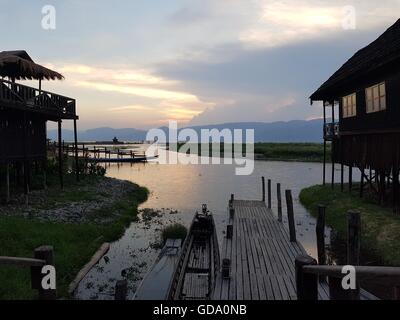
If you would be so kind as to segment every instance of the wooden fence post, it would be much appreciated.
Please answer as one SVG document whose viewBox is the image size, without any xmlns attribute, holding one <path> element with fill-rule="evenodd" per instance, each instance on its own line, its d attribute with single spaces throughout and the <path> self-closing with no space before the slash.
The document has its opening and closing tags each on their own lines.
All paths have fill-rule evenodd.
<svg viewBox="0 0 400 320">
<path fill-rule="evenodd" d="M 287 208 L 288 222 L 289 227 L 290 241 L 292 242 L 296 242 L 296 234 L 294 217 L 293 204 L 293 202 L 291 190 L 285 190 Z"/>
<path fill-rule="evenodd" d="M 270 210 L 272 206 L 271 203 L 271 179 L 268 179 L 268 207 Z"/>
<path fill-rule="evenodd" d="M 128 287 L 127 284 L 127 280 L 125 279 L 123 280 L 118 280 L 116 284 L 115 289 L 114 299 L 117 300 L 126 300 Z"/>
<path fill-rule="evenodd" d="M 314 274 L 308 274 L 303 272 L 303 267 L 310 265 L 315 265 L 317 264 L 316 260 L 311 257 L 307 255 L 300 255 L 295 258 L 295 268 L 296 286 L 297 296 L 298 300 L 318 300 L 318 276 Z"/>
<path fill-rule="evenodd" d="M 344 290 L 342 286 L 342 278 L 338 277 L 330 276 L 332 277 L 328 277 L 329 289 L 329 296 L 330 300 L 353 300 L 351 290 Z"/>
<path fill-rule="evenodd" d="M 361 225 L 360 212 L 355 210 L 348 210 L 348 235 L 347 258 L 347 263 L 354 266 L 359 265 L 360 247 L 360 233 Z"/>
<path fill-rule="evenodd" d="M 325 223 L 326 207 L 323 205 L 319 205 L 318 208 L 318 215 L 316 227 L 317 250 L 318 254 L 318 261 L 319 265 L 324 265 L 326 264 L 325 243 Z"/>
<path fill-rule="evenodd" d="M 262 180 L 262 202 L 265 202 L 265 178 L 263 175 Z"/>
<path fill-rule="evenodd" d="M 360 242 L 361 238 L 360 237 L 361 223 L 360 212 L 355 210 L 349 210 L 348 213 L 348 231 L 347 254 L 347 264 L 350 265 L 355 266 L 359 265 L 360 259 Z M 351 292 L 351 298 L 358 300 L 359 298 L 359 292 L 360 290 L 358 282 L 356 290 L 347 290 Z"/>
<path fill-rule="evenodd" d="M 54 300 L 57 298 L 57 294 L 56 289 L 43 289 L 42 284 L 42 280 L 45 275 L 41 273 L 43 265 L 40 267 L 31 267 L 31 276 L 32 288 L 38 290 L 38 296 L 39 300 Z M 34 258 L 44 260 L 46 261 L 46 265 L 55 266 L 54 255 L 54 250 L 52 246 L 42 246 L 34 249 Z"/>
<path fill-rule="evenodd" d="M 277 199 L 278 215 L 278 221 L 281 222 L 282 222 L 282 207 L 281 190 L 281 184 L 279 183 L 277 183 Z"/>
</svg>

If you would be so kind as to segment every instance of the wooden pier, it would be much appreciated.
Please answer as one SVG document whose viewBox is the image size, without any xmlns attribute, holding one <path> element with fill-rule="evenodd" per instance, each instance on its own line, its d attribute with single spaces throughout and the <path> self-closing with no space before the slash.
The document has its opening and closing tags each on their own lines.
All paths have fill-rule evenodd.
<svg viewBox="0 0 400 320">
<path fill-rule="evenodd" d="M 221 254 L 222 264 L 222 269 L 217 278 L 213 299 L 218 300 L 298 300 L 295 261 L 298 256 L 307 257 L 307 253 L 300 243 L 295 238 L 295 230 L 287 230 L 280 219 L 276 218 L 270 208 L 266 205 L 265 201 L 234 200 L 233 195 L 229 203 L 229 217 Z M 319 300 L 329 300 L 332 296 L 329 286 L 322 274 L 320 282 L 316 274 L 315 289 L 315 298 Z M 377 298 L 361 289 L 360 299 L 364 300 Z M 291 220 L 291 205 L 289 205 L 288 219 Z M 285 193 L 291 202 L 291 191 Z M 294 228 L 294 220 L 289 224 L 289 228 Z M 315 260 L 309 257 L 315 264 Z"/>
</svg>

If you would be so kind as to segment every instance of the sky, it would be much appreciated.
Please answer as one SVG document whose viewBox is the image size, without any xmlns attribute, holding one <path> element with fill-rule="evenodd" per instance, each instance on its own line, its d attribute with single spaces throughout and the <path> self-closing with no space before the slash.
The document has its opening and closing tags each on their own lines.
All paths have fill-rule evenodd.
<svg viewBox="0 0 400 320">
<path fill-rule="evenodd" d="M 400 17 L 400 0 L 356 0 L 352 1 L 332 0 L 327 1 L 313 0 L 148 0 L 62 0 L 56 1 L 0 0 L 0 24 L 2 28 L 1 50 L 26 49 L 35 61 L 62 73 L 66 80 L 43 83 L 43 89 L 76 98 L 80 129 L 103 127 L 148 129 L 165 125 L 170 120 L 177 120 L 180 126 L 254 121 L 261 122 L 285 121 L 297 119 L 313 119 L 321 117 L 320 104 L 310 106 L 308 97 L 335 71 L 358 50 L 373 41 Z M 42 9 L 49 4 L 55 9 L 55 17 Z M 50 22 L 55 22 L 55 29 L 42 28 Z M 38 86 L 33 81 L 27 85 Z"/>
</svg>

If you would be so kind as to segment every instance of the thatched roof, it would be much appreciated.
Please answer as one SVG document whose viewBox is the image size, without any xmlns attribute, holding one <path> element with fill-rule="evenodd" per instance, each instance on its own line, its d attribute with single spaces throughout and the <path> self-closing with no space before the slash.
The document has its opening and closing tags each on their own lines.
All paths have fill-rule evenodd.
<svg viewBox="0 0 400 320">
<path fill-rule="evenodd" d="M 400 62 L 400 19 L 380 36 L 380 37 L 370 44 L 359 51 L 351 58 L 324 83 L 322 85 L 318 90 L 311 95 L 310 100 L 315 101 L 328 100 L 333 98 L 338 90 L 350 83 L 363 78 L 385 67 L 391 66 Z"/>
<path fill-rule="evenodd" d="M 61 80 L 65 78 L 59 73 L 54 71 L 35 63 L 26 51 L 21 50 L 19 51 L 4 51 L 0 52 L 0 76 L 4 77 L 13 78 L 17 80 L 45 80 L 43 79 L 52 80 Z"/>
</svg>

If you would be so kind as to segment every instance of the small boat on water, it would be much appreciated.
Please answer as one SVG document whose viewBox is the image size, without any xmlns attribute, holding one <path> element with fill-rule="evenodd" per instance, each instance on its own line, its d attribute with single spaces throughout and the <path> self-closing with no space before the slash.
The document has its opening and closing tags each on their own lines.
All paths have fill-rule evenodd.
<svg viewBox="0 0 400 320">
<path fill-rule="evenodd" d="M 206 300 L 211 299 L 214 290 L 217 274 L 220 264 L 219 248 L 214 220 L 206 205 L 203 205 L 201 213 L 196 212 L 190 228 L 182 247 L 180 240 L 168 239 L 156 262 L 150 271 L 143 280 L 135 294 L 134 299 L 141 300 Z"/>
<path fill-rule="evenodd" d="M 167 239 L 165 246 L 161 251 L 151 270 L 147 274 L 144 278 L 136 291 L 134 298 L 136 300 L 164 300 L 168 299 L 172 279 L 179 259 L 179 254 L 181 249 L 182 239 Z"/>
<path fill-rule="evenodd" d="M 201 213 L 196 213 L 186 238 L 182 247 L 179 260 L 173 277 L 168 299 L 171 300 L 202 300 L 211 299 L 214 290 L 217 272 L 219 271 L 220 261 L 219 248 L 214 220 L 206 205 L 203 205 Z"/>
<path fill-rule="evenodd" d="M 91 158 L 90 161 L 96 163 L 129 163 L 146 162 L 149 160 L 154 160 L 158 158 L 158 156 L 147 157 L 145 156 L 141 156 L 139 157 L 119 158 Z"/>
</svg>

